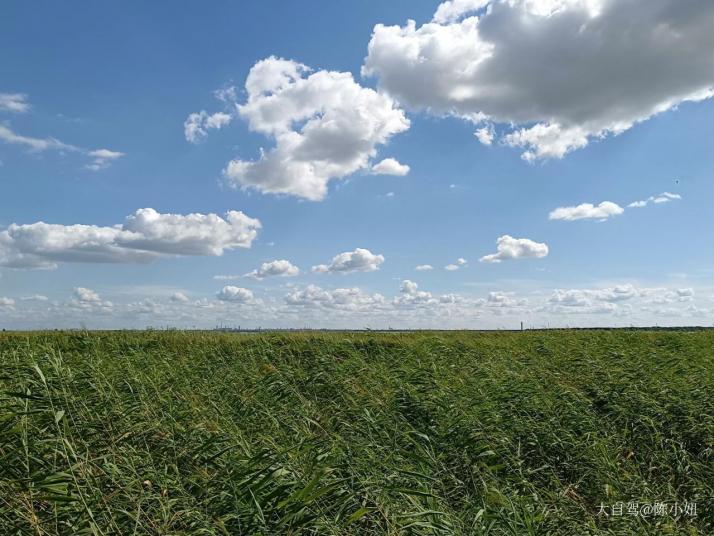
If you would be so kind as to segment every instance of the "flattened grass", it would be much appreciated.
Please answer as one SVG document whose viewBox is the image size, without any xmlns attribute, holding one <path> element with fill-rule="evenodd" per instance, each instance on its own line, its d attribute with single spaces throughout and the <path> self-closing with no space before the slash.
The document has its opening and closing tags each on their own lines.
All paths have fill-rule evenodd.
<svg viewBox="0 0 714 536">
<path fill-rule="evenodd" d="M 714 532 L 714 332 L 561 331 L 512 333 L 290 334 L 241 335 L 212 333 L 130 332 L 0 334 L 0 534 L 166 534 L 406 534 L 521 535 L 667 534 L 708 535 Z M 697 504 L 697 517 L 681 513 L 647 517 L 598 515 L 599 506 L 621 502 Z"/>
</svg>

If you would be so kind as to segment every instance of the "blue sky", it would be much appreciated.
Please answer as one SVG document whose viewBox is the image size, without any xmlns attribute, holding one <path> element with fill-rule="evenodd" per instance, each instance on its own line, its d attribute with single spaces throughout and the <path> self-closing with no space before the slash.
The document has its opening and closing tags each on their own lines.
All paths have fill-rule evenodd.
<svg viewBox="0 0 714 536">
<path fill-rule="evenodd" d="M 643 8 L 630 0 L 555 0 L 410 2 L 225 2 L 199 3 L 87 2 L 70 9 L 57 3 L 8 2 L 0 22 L 0 327 L 74 327 L 213 326 L 218 323 L 249 326 L 498 328 L 525 325 L 711 325 L 714 317 L 714 251 L 711 232 L 714 161 L 713 39 L 706 27 L 714 20 L 710 3 L 655 0 Z M 502 236 L 502 255 L 491 262 Z M 627 14 L 638 8 L 638 23 Z"/>
</svg>

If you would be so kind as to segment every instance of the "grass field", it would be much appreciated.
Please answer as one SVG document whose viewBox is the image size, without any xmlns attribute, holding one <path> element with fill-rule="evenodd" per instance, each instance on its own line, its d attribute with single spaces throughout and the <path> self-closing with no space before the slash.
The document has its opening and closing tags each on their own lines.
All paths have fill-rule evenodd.
<svg viewBox="0 0 714 536">
<path fill-rule="evenodd" d="M 0 333 L 0 535 L 287 534 L 460 534 L 467 535 L 714 534 L 714 331 L 558 331 L 511 333 L 309 334 L 236 334 L 161 332 L 103 332 Z M 628 515 L 627 502 L 667 503 L 664 515 Z M 622 515 L 612 515 L 619 500 L 624 504 Z M 682 508 L 697 504 L 696 516 Z"/>
</svg>

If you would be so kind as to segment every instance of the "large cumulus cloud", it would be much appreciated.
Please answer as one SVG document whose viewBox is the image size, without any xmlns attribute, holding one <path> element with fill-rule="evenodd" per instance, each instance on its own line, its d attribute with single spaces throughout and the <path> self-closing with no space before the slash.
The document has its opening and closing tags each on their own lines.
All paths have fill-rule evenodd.
<svg viewBox="0 0 714 536">
<path fill-rule="evenodd" d="M 714 2 L 705 0 L 537 0 L 456 0 L 440 5 L 433 21 L 418 27 L 413 20 L 402 26 L 375 26 L 362 74 L 376 77 L 382 90 L 407 106 L 440 115 L 454 115 L 476 122 L 498 123 L 501 143 L 524 148 L 523 157 L 528 160 L 560 156 L 586 145 L 592 139 L 623 132 L 637 123 L 686 101 L 699 101 L 714 95 Z"/>
<path fill-rule="evenodd" d="M 147 262 L 163 256 L 220 256 L 226 250 L 250 247 L 261 226 L 261 222 L 238 211 L 228 211 L 223 218 L 215 214 L 162 214 L 151 208 L 144 208 L 127 217 L 124 223 L 113 226 L 48 224 L 42 221 L 30 224 L 12 224 L 0 233 L 0 266 L 19 268 L 54 268 L 60 262 L 119 263 Z"/>
<path fill-rule="evenodd" d="M 320 70 L 313 72 L 305 65 L 289 60 L 271 57 L 254 64 L 249 74 L 245 86 L 248 97 L 246 102 L 238 106 L 238 114 L 248 122 L 250 129 L 274 139 L 274 148 L 262 151 L 258 160 L 233 159 L 225 168 L 224 174 L 229 184 L 235 187 L 256 189 L 262 192 L 293 195 L 315 201 L 325 198 L 330 180 L 342 178 L 361 170 L 369 170 L 378 146 L 386 143 L 392 136 L 409 128 L 410 122 L 389 96 L 361 86 L 355 82 L 350 73 Z"/>
</svg>

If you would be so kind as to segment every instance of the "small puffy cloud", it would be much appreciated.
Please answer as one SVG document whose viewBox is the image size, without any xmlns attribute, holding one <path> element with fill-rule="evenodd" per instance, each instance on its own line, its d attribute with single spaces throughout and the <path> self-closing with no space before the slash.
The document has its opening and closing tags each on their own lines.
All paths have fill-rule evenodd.
<svg viewBox="0 0 714 536">
<path fill-rule="evenodd" d="M 250 129 L 273 139 L 275 143 L 272 149 L 262 151 L 259 160 L 234 159 L 225 167 L 224 174 L 229 185 L 238 188 L 252 188 L 264 193 L 287 194 L 315 201 L 325 199 L 330 181 L 343 178 L 360 170 L 369 169 L 370 163 L 377 153 L 377 147 L 388 142 L 391 137 L 408 129 L 411 123 L 388 95 L 360 86 L 349 73 L 323 70 L 314 72 L 305 65 L 289 60 L 271 57 L 254 64 L 248 76 L 245 86 L 248 96 L 247 102 L 238 106 L 238 114 L 247 121 Z"/>
<path fill-rule="evenodd" d="M 432 265 L 427 264 L 423 264 L 415 267 L 415 270 L 418 271 L 430 271 L 434 269 Z"/>
<path fill-rule="evenodd" d="M 5 308 L 10 309 L 14 308 L 15 304 L 16 303 L 14 299 L 6 297 L 0 297 L 0 309 Z"/>
<path fill-rule="evenodd" d="M 643 200 L 636 201 L 629 204 L 627 208 L 641 208 L 646 206 L 652 203 L 657 204 L 661 204 L 669 202 L 675 200 L 681 200 L 682 198 L 680 194 L 672 193 L 668 192 L 664 192 L 660 194 L 655 196 L 651 196 Z"/>
<path fill-rule="evenodd" d="M 273 276 L 290 277 L 299 275 L 300 271 L 298 267 L 294 265 L 289 261 L 283 259 L 262 263 L 259 268 L 245 275 L 255 279 L 262 279 Z"/>
<path fill-rule="evenodd" d="M 492 145 L 495 135 L 492 127 L 483 127 L 476 130 L 474 134 L 480 143 L 484 145 L 488 146 Z"/>
<path fill-rule="evenodd" d="M 559 207 L 550 212 L 549 217 L 550 220 L 563 220 L 570 221 L 584 219 L 598 219 L 603 220 L 613 216 L 622 214 L 625 210 L 615 203 L 608 201 L 604 201 L 598 205 L 594 205 L 590 203 L 585 203 L 575 206 L 563 207 Z"/>
<path fill-rule="evenodd" d="M 12 224 L 0 233 L 0 266 L 19 268 L 52 268 L 61 262 L 119 263 L 147 262 L 165 256 L 221 256 L 224 251 L 239 248 L 249 248 L 261 227 L 260 221 L 237 211 L 229 211 L 223 218 L 215 214 L 162 214 L 150 208 L 138 209 L 133 215 L 128 216 L 123 224 L 107 227 L 91 225 L 63 225 L 40 222 L 22 225 Z"/>
<path fill-rule="evenodd" d="M 504 125 L 501 141 L 506 145 L 523 148 L 523 159 L 560 158 L 592 141 L 616 135 L 657 114 L 675 108 L 681 103 L 702 101 L 714 96 L 714 34 L 710 30 L 714 22 L 714 3 L 704 1 L 678 2 L 675 7 L 670 0 L 509 0 L 454 0 L 440 3 L 432 20 L 420 26 L 410 19 L 404 26 L 375 25 L 362 71 L 364 76 L 376 77 L 379 88 L 405 106 L 439 116 L 456 116 L 470 122 Z M 476 132 L 481 141 L 490 141 L 488 130 Z"/>
<path fill-rule="evenodd" d="M 313 266 L 312 271 L 318 273 L 332 273 L 365 272 L 376 271 L 385 259 L 383 255 L 373 253 L 366 249 L 358 248 L 353 251 L 341 253 L 335 256 L 329 264 L 324 264 Z"/>
<path fill-rule="evenodd" d="M 93 290 L 83 287 L 75 287 L 73 290 L 73 294 L 76 300 L 80 302 L 87 303 L 99 303 L 102 301 L 99 295 Z"/>
<path fill-rule="evenodd" d="M 410 280 L 403 280 L 400 285 L 400 295 L 394 298 L 392 302 L 395 307 L 409 307 L 433 305 L 438 304 L 439 300 L 433 296 L 430 292 L 418 290 L 418 284 Z"/>
<path fill-rule="evenodd" d="M 418 288 L 418 284 L 410 280 L 403 280 L 400 286 L 400 292 L 408 294 L 415 294 Z"/>
<path fill-rule="evenodd" d="M 454 294 L 435 295 L 427 291 L 419 290 L 418 284 L 410 280 L 403 280 L 400 285 L 400 294 L 392 299 L 391 304 L 396 311 L 408 311 L 413 310 L 430 311 L 435 314 L 440 311 L 447 314 L 454 310 L 452 306 L 466 306 L 474 313 L 474 308 L 481 304 L 477 302 L 469 302 L 460 295 Z"/>
<path fill-rule="evenodd" d="M 232 116 L 229 113 L 219 112 L 212 114 L 202 110 L 202 111 L 190 114 L 184 123 L 184 133 L 186 140 L 192 143 L 198 143 L 207 137 L 209 130 L 215 129 L 219 129 L 229 124 L 232 120 Z"/>
<path fill-rule="evenodd" d="M 372 166 L 371 170 L 373 174 L 382 175 L 386 175 L 405 176 L 409 173 L 410 169 L 409 165 L 402 164 L 393 158 L 387 158 Z"/>
<path fill-rule="evenodd" d="M 444 269 L 448 271 L 455 271 L 467 265 L 467 263 L 466 259 L 462 258 L 458 258 L 455 262 L 456 263 L 451 263 L 445 266 Z"/>
<path fill-rule="evenodd" d="M 184 293 L 180 292 L 176 292 L 171 295 L 170 299 L 172 302 L 179 303 L 188 303 L 190 300 Z"/>
<path fill-rule="evenodd" d="M 225 302 L 238 303 L 252 303 L 254 299 L 253 293 L 249 290 L 244 288 L 233 286 L 224 286 L 217 294 L 218 299 Z"/>
<path fill-rule="evenodd" d="M 524 147 L 528 149 L 521 155 L 524 160 L 529 161 L 547 158 L 562 158 L 571 151 L 584 147 L 588 144 L 588 132 L 580 127 L 572 127 L 568 128 L 556 123 L 540 123 L 528 128 L 522 128 L 505 135 L 503 140 L 506 145 L 513 147 Z"/>
<path fill-rule="evenodd" d="M 524 258 L 541 258 L 547 256 L 549 251 L 548 246 L 544 243 L 540 243 L 524 238 L 514 238 L 508 235 L 503 235 L 497 239 L 497 253 L 484 256 L 480 260 L 481 262 L 494 263 L 498 263 L 505 260 Z"/>
<path fill-rule="evenodd" d="M 75 287 L 73 290 L 73 299 L 69 302 L 69 306 L 76 309 L 95 312 L 109 312 L 113 310 L 114 304 L 110 301 L 102 300 L 98 293 L 91 289 L 83 287 Z"/>
<path fill-rule="evenodd" d="M 106 149 L 100 149 L 88 152 L 87 154 L 93 159 L 91 163 L 86 166 L 89 169 L 96 171 L 107 168 L 112 162 L 125 155 L 123 152 L 113 151 Z"/>
<path fill-rule="evenodd" d="M 0 111 L 16 113 L 24 113 L 30 110 L 30 106 L 26 94 L 18 93 L 0 93 Z"/>
</svg>

